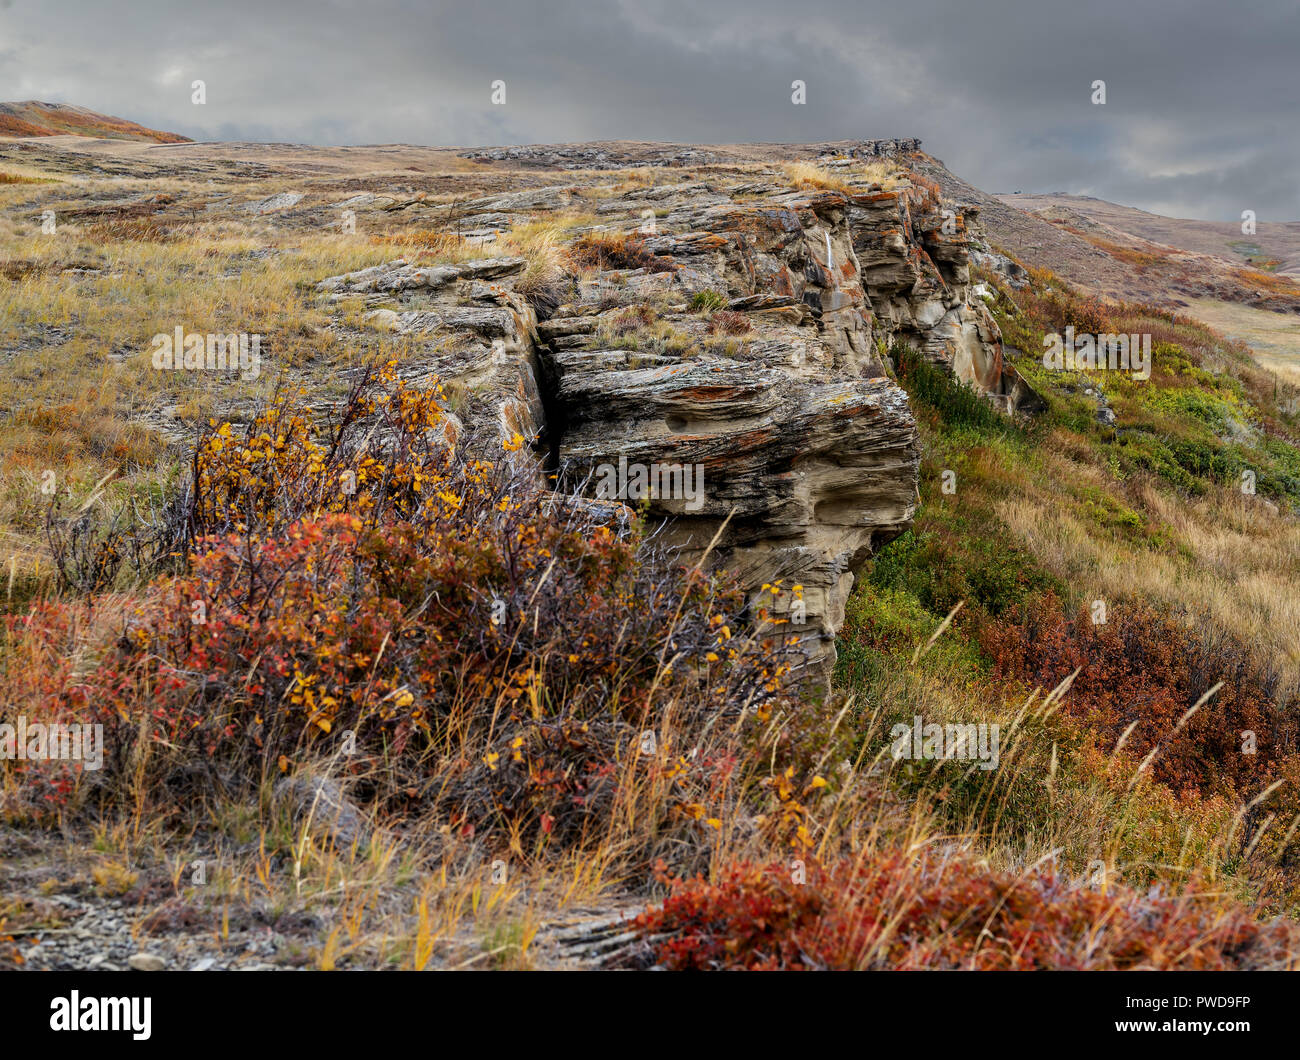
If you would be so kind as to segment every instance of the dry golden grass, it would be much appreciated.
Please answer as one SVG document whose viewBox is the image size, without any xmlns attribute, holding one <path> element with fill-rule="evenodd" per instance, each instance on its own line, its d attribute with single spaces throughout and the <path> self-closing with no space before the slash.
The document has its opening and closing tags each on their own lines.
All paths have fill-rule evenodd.
<svg viewBox="0 0 1300 1060">
<path fill-rule="evenodd" d="M 279 240 L 279 253 L 258 260 L 251 255 L 266 242 L 230 222 L 191 225 L 167 242 L 139 241 L 108 226 L 60 224 L 55 235 L 34 234 L 5 219 L 0 228 L 11 257 L 49 265 L 16 282 L 5 281 L 0 323 L 14 345 L 0 374 L 0 406 L 10 411 L 0 424 L 0 470 L 5 474 L 0 496 L 0 561 L 18 553 L 21 562 L 44 552 L 40 528 L 48 498 L 38 492 L 42 474 L 54 471 L 60 490 L 71 479 L 94 481 L 116 468 L 124 487 L 136 473 L 146 485 L 162 470 L 152 466 L 167 456 L 157 443 L 143 443 L 133 419 L 161 406 L 176 405 L 194 422 L 220 403 L 239 403 L 267 394 L 281 375 L 321 369 L 351 359 L 354 351 L 326 328 L 329 312 L 305 299 L 302 292 L 324 276 L 380 263 L 395 256 L 392 248 L 374 246 L 365 238 L 310 231 Z M 196 332 L 243 332 L 263 335 L 262 374 L 257 380 L 155 371 L 151 362 L 151 336 L 181 327 Z M 63 276 L 58 267 L 70 261 L 100 267 L 100 276 Z M 35 423 L 27 413 L 39 412 L 43 418 Z"/>
<path fill-rule="evenodd" d="M 1220 628 L 1232 631 L 1257 647 L 1262 657 L 1277 660 L 1290 684 L 1300 683 L 1300 599 L 1294 588 L 1300 581 L 1300 524 L 1259 499 L 1225 488 L 1198 499 L 1179 496 L 1148 483 L 1136 484 L 1129 498 L 1152 525 L 1162 527 L 1176 547 L 1159 549 L 1136 546 L 1132 540 L 1097 531 L 1096 523 L 1061 502 L 1062 492 L 1050 490 L 1050 481 L 1110 486 L 1106 473 L 1094 465 L 1075 461 L 1050 444 L 1043 449 L 1051 479 L 1021 482 L 996 505 L 998 516 L 1017 541 L 1025 546 L 1038 562 L 1069 585 L 1093 587 L 1091 599 L 1141 598 L 1168 610 L 1206 616 Z"/>
<path fill-rule="evenodd" d="M 1061 225 L 1118 260 L 1141 268 L 1157 265 L 1179 252 L 1173 248 L 1165 248 L 1147 242 L 1144 247 L 1131 246 L 1115 242 L 1094 234 L 1066 225 Z"/>
<path fill-rule="evenodd" d="M 1204 298 L 1191 300 L 1189 313 L 1234 340 L 1245 342 L 1251 349 L 1253 356 L 1262 366 L 1293 385 L 1300 385 L 1300 322 L 1295 315 L 1234 303 Z"/>
<path fill-rule="evenodd" d="M 794 162 L 782 164 L 781 168 L 789 182 L 796 188 L 829 190 L 849 194 L 859 194 L 867 184 L 879 184 L 887 191 L 908 185 L 910 181 L 907 172 L 899 165 L 891 161 L 870 163 L 856 162 L 849 166 L 828 169 L 811 162 Z"/>
</svg>

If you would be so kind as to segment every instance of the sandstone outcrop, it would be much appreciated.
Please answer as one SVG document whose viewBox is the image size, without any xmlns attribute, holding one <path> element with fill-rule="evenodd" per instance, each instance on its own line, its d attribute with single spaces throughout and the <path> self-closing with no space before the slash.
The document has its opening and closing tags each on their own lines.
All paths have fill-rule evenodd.
<svg viewBox="0 0 1300 1060">
<path fill-rule="evenodd" d="M 515 289 L 526 261 L 504 256 L 463 263 L 424 265 L 404 259 L 320 282 L 322 296 L 365 299 L 370 326 L 399 335 L 422 351 L 403 370 L 440 378 L 457 396 L 454 409 L 465 445 L 491 452 L 517 431 L 531 442 L 539 466 L 563 491 L 645 505 L 666 539 L 692 560 L 718 538 L 709 563 L 737 573 L 755 613 L 763 607 L 801 638 L 810 677 L 826 680 L 854 576 L 878 549 L 909 526 L 917 506 L 918 438 L 906 395 L 892 378 L 891 345 L 905 341 L 1010 412 L 1028 397 L 1023 382 L 1003 365 L 1000 334 L 982 299 L 971 293 L 968 217 L 945 207 L 928 181 L 901 178 L 884 185 L 852 176 L 854 160 L 888 158 L 916 148 L 906 141 L 867 141 L 823 187 L 792 188 L 780 172 L 755 167 L 593 191 L 571 184 L 475 200 L 471 213 L 503 230 L 579 203 L 602 220 L 568 235 L 597 248 L 594 262 L 573 250 L 571 267 L 543 296 Z"/>
<path fill-rule="evenodd" d="M 421 349 L 420 357 L 404 362 L 398 369 L 403 378 L 439 380 L 456 400 L 448 415 L 456 435 L 468 424 L 473 432 L 469 442 L 479 448 L 500 450 L 500 444 L 518 434 L 530 439 L 540 436 L 546 424 L 534 352 L 536 313 L 529 301 L 506 284 L 527 266 L 522 257 L 500 257 L 464 263 L 420 266 L 403 259 L 323 280 L 316 289 L 335 300 L 362 295 L 373 308 L 365 315 L 368 325 L 417 340 Z"/>
<path fill-rule="evenodd" d="M 890 339 L 908 343 L 929 359 L 948 368 L 955 377 L 982 392 L 1006 412 L 1016 412 L 1027 385 L 1003 359 L 1000 330 L 982 299 L 972 296 L 970 271 L 971 253 L 969 230 L 976 224 L 977 210 L 960 211 L 947 207 L 931 187 L 922 186 L 923 196 L 906 189 L 852 197 L 849 214 L 856 249 L 875 316 Z"/>
<path fill-rule="evenodd" d="M 857 267 L 844 199 L 836 194 L 784 192 L 750 205 L 695 197 L 666 214 L 671 234 L 647 236 L 644 245 L 676 266 L 672 272 L 629 271 L 618 286 L 588 285 L 539 326 L 543 389 L 552 395 L 555 436 L 550 457 L 568 488 L 599 489 L 601 468 L 647 468 L 653 497 L 643 498 L 621 470 L 616 479 L 630 502 L 645 500 L 652 512 L 671 518 L 664 534 L 690 558 L 700 555 L 726 520 L 713 561 L 739 574 L 755 611 L 765 606 L 802 639 L 812 672 L 827 675 L 854 575 L 876 549 L 909 526 L 916 505 L 917 439 L 906 396 L 888 376 Z M 727 336 L 709 312 L 691 312 L 691 301 L 708 292 L 727 293 L 724 322 L 740 333 Z M 642 305 L 655 313 L 652 327 L 623 332 Z M 663 469 L 681 468 L 687 477 L 676 483 Z M 780 580 L 778 592 L 762 589 Z"/>
</svg>

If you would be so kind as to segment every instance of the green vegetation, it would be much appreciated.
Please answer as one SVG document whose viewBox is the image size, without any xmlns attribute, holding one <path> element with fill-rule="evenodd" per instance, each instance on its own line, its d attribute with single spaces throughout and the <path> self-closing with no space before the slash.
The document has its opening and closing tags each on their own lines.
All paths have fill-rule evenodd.
<svg viewBox="0 0 1300 1060">
<path fill-rule="evenodd" d="M 1126 882 L 1192 889 L 1210 880 L 1277 911 L 1300 912 L 1300 854 L 1292 843 L 1300 817 L 1300 738 L 1293 731 L 1300 663 L 1295 600 L 1299 447 L 1290 393 L 1239 349 L 1198 324 L 1145 306 L 1112 306 L 1077 296 L 1058 278 L 1039 272 L 1025 291 L 1000 288 L 994 310 L 1008 344 L 1027 352 L 1013 364 L 1048 403 L 1047 411 L 1028 422 L 1012 421 L 908 348 L 891 351 L 922 431 L 921 510 L 912 529 L 879 551 L 850 601 L 837 672 L 838 686 L 874 712 L 858 720 L 874 753 L 884 752 L 889 727 L 921 714 L 928 721 L 1003 724 L 1002 761 L 995 772 L 951 763 L 907 763 L 891 771 L 895 791 L 933 810 L 977 850 L 1008 868 L 1049 849 L 1068 872 L 1083 875 L 1097 862 Z M 1151 333 L 1155 369 L 1145 382 L 1118 372 L 1051 372 L 1040 362 L 1043 334 L 1069 326 L 1096 332 Z M 1244 756 L 1239 745 L 1244 731 L 1267 733 L 1268 747 Z M 1100 393 L 1116 414 L 1112 425 L 1097 417 Z M 1254 472 L 1256 494 L 1241 491 L 1245 471 Z M 1211 692 L 1189 721 L 1179 718 Z"/>
</svg>

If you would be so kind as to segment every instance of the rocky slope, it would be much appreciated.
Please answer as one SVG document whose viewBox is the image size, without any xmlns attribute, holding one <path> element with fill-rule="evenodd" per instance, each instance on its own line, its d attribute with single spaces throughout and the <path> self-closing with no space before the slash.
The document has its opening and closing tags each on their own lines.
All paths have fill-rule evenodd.
<svg viewBox="0 0 1300 1060">
<path fill-rule="evenodd" d="M 1255 233 L 1243 233 L 1241 220 L 1215 222 L 1168 217 L 1082 195 L 1017 193 L 997 195 L 999 199 L 1011 207 L 1058 223 L 1057 218 L 1081 230 L 1095 229 L 1102 236 L 1150 243 L 1223 260 L 1236 265 L 1268 266 L 1275 275 L 1300 276 L 1300 221 L 1257 220 Z"/>
<path fill-rule="evenodd" d="M 917 171 L 938 184 L 945 198 L 967 214 L 974 210 L 981 219 L 972 250 L 980 264 L 998 271 L 1006 266 L 1002 251 L 1024 265 L 1048 268 L 1076 286 L 1112 301 L 1143 301 L 1174 310 L 1195 306 L 1199 316 L 1206 316 L 1197 300 L 1212 300 L 1232 307 L 1254 307 L 1276 313 L 1300 313 L 1300 224 L 1294 222 L 1260 222 L 1257 233 L 1243 235 L 1240 222 L 1211 223 L 1164 217 L 1082 196 L 985 193 L 952 174 L 941 162 L 919 151 L 911 157 Z"/>
</svg>

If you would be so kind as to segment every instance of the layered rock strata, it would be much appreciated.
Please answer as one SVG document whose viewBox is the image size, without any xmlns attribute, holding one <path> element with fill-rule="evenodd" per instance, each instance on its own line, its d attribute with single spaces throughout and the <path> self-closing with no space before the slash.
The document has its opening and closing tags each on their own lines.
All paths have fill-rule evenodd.
<svg viewBox="0 0 1300 1060">
<path fill-rule="evenodd" d="M 774 171 L 729 172 L 612 189 L 571 184 L 474 200 L 475 237 L 487 243 L 524 222 L 583 209 L 601 219 L 595 226 L 568 232 L 603 247 L 595 265 L 575 252 L 570 269 L 542 294 L 520 281 L 527 264 L 520 256 L 430 266 L 404 259 L 320 282 L 323 296 L 365 299 L 370 325 L 394 332 L 419 351 L 405 370 L 438 378 L 453 390 L 464 445 L 492 453 L 517 432 L 530 441 L 539 466 L 562 490 L 644 506 L 685 560 L 695 560 L 717 539 L 708 562 L 736 573 L 756 614 L 763 608 L 802 640 L 809 676 L 823 685 L 835 660 L 834 642 L 855 575 L 879 548 L 910 526 L 917 505 L 918 438 L 906 395 L 892 378 L 891 345 L 904 341 L 1009 412 L 1026 398 L 1024 383 L 1003 364 L 998 326 L 971 288 L 969 216 L 947 209 L 925 179 L 854 180 L 855 159 L 893 157 L 912 143 L 872 141 L 839 156 L 844 179 L 807 189 L 793 188 Z"/>
</svg>

